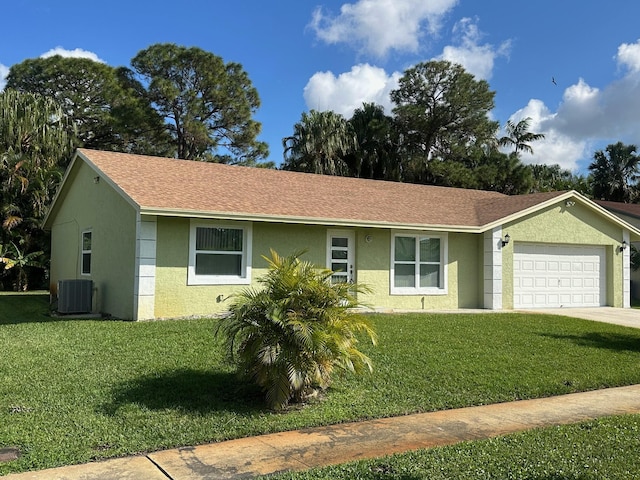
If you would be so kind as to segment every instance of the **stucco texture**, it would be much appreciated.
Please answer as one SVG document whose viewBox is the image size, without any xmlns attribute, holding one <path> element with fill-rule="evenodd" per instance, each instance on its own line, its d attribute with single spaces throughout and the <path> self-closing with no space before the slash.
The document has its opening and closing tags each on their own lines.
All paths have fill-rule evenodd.
<svg viewBox="0 0 640 480">
<path fill-rule="evenodd" d="M 513 309 L 513 248 L 517 242 L 576 245 L 604 246 L 606 254 L 606 303 L 610 306 L 623 307 L 622 273 L 623 269 L 623 257 L 619 249 L 623 236 L 622 228 L 584 205 L 578 203 L 568 208 L 563 204 L 557 204 L 503 226 L 503 233 L 511 236 L 511 242 L 503 248 L 503 309 Z"/>
<path fill-rule="evenodd" d="M 136 211 L 130 204 L 83 162 L 78 162 L 69 174 L 66 190 L 61 192 L 64 198 L 51 223 L 51 290 L 55 294 L 58 280 L 68 279 L 87 278 L 93 281 L 93 297 L 94 311 L 119 318 L 132 319 L 133 305 L 135 255 L 135 239 Z M 81 275 L 81 233 L 87 230 L 92 230 L 92 254 L 90 275 Z"/>
<path fill-rule="evenodd" d="M 373 308 L 406 309 L 441 309 L 476 308 L 479 304 L 478 267 L 477 246 L 480 236 L 471 234 L 449 234 L 449 256 L 447 264 L 448 290 L 447 295 L 390 295 L 389 275 L 391 231 L 387 229 L 342 229 L 354 232 L 356 241 L 355 256 L 356 280 L 372 289 L 370 294 L 361 295 L 360 299 L 364 304 Z M 245 289 L 249 285 L 187 285 L 188 254 L 190 219 L 159 217 L 157 224 L 157 231 L 155 316 L 160 318 L 205 315 L 227 311 L 233 295 Z M 320 226 L 279 224 L 254 222 L 253 227 L 252 258 L 253 256 L 252 286 L 260 288 L 257 280 L 266 273 L 267 263 L 261 256 L 268 256 L 271 248 L 282 256 L 304 250 L 303 259 L 321 267 L 326 264 L 327 231 L 332 229 Z"/>
<path fill-rule="evenodd" d="M 251 286 L 258 287 L 257 280 L 267 271 L 267 262 L 261 256 L 270 256 L 270 249 L 274 249 L 279 255 L 283 256 L 306 249 L 302 258 L 318 265 L 324 265 L 326 252 L 326 229 L 322 227 L 279 224 L 253 223 L 252 260 L 252 285 L 187 285 L 190 219 L 159 217 L 157 223 L 156 279 L 155 316 L 160 318 L 208 315 L 227 311 L 233 295 Z M 233 221 L 223 221 L 224 225 L 234 225 Z"/>
</svg>

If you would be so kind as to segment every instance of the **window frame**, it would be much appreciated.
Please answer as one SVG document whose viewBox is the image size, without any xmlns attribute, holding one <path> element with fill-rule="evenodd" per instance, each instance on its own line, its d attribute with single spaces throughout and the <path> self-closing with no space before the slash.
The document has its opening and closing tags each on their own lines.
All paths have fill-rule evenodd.
<svg viewBox="0 0 640 480">
<path fill-rule="evenodd" d="M 93 240 L 92 229 L 86 229 L 81 232 L 80 239 L 80 274 L 83 276 L 91 276 L 92 272 L 92 246 Z M 86 234 L 89 234 L 90 249 L 85 249 L 84 239 Z M 89 261 L 88 271 L 85 272 L 84 267 L 84 261 L 85 255 L 88 255 Z"/>
<path fill-rule="evenodd" d="M 448 253 L 448 235 L 446 232 L 402 231 L 394 231 L 391 236 L 390 271 L 389 282 L 391 295 L 446 295 L 448 292 L 448 277 L 447 273 Z M 420 241 L 426 239 L 440 239 L 440 247 L 439 276 L 440 281 L 438 287 L 420 287 L 420 264 L 437 264 L 434 262 L 421 262 L 419 257 L 420 247 Z M 413 262 L 408 261 L 396 262 L 395 257 L 396 237 L 409 237 L 415 239 L 416 256 Z M 395 269 L 396 263 L 409 264 L 413 263 L 414 267 L 415 283 L 415 287 L 395 287 Z"/>
<path fill-rule="evenodd" d="M 189 256 L 187 280 L 187 285 L 245 285 L 251 283 L 252 240 L 252 223 L 240 223 L 236 224 L 224 223 L 220 223 L 213 221 L 198 221 L 192 220 L 190 225 L 189 242 Z M 241 275 L 208 275 L 196 274 L 195 266 L 196 255 L 199 251 L 196 250 L 196 233 L 198 228 L 216 228 L 242 231 Z M 225 253 L 237 255 L 237 252 L 233 253 L 227 252 L 219 252 L 215 254 Z"/>
</svg>

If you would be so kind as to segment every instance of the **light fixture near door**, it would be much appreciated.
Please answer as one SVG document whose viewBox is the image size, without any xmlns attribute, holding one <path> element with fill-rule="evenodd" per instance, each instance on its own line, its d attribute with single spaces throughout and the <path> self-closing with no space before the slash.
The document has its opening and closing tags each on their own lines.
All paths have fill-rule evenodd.
<svg viewBox="0 0 640 480">
<path fill-rule="evenodd" d="M 371 243 L 373 240 L 373 236 L 369 234 L 365 236 L 365 242 L 367 243 Z"/>
</svg>

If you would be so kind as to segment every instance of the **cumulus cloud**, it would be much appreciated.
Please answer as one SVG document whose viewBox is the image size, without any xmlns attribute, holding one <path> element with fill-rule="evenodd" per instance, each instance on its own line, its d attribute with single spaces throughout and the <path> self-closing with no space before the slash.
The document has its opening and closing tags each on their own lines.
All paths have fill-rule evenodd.
<svg viewBox="0 0 640 480">
<path fill-rule="evenodd" d="M 451 45 L 443 47 L 443 52 L 438 58 L 462 65 L 467 71 L 480 79 L 487 80 L 491 78 L 495 61 L 499 57 L 504 56 L 508 56 L 511 46 L 510 41 L 506 41 L 497 47 L 490 44 L 479 44 L 482 36 L 476 22 L 469 18 L 464 18 L 454 25 L 453 33 L 459 38 L 458 45 Z"/>
<path fill-rule="evenodd" d="M 616 56 L 618 63 L 625 66 L 631 70 L 636 72 L 640 71 L 640 40 L 634 44 L 627 44 L 625 43 L 619 46 L 617 56 Z"/>
<path fill-rule="evenodd" d="M 2 64 L 0 64 L 0 92 L 3 91 L 6 85 L 6 76 L 7 78 L 9 72 L 9 68 Z"/>
<path fill-rule="evenodd" d="M 388 75 L 385 70 L 365 63 L 354 66 L 350 71 L 336 75 L 331 71 L 315 73 L 304 88 L 304 98 L 308 108 L 321 111 L 332 110 L 343 115 L 348 118 L 352 115 L 355 109 L 361 107 L 364 102 L 372 102 L 383 106 L 389 115 L 392 107 L 389 95 L 390 91 L 396 88 L 401 74 L 397 72 Z"/>
<path fill-rule="evenodd" d="M 58 46 L 41 55 L 41 58 L 46 58 L 54 56 L 59 55 L 63 57 L 80 58 L 85 58 L 101 63 L 107 63 L 100 59 L 95 53 L 78 48 L 71 50 L 66 49 L 60 46 Z"/>
<path fill-rule="evenodd" d="M 513 114 L 510 119 L 514 124 L 525 118 L 530 118 L 529 131 L 536 133 L 543 133 L 546 138 L 531 143 L 534 153 L 521 152 L 521 158 L 524 163 L 531 164 L 557 164 L 566 169 L 577 171 L 577 161 L 586 155 L 590 144 L 584 137 L 568 135 L 556 127 L 558 123 L 558 113 L 552 113 L 541 100 L 533 99 L 526 106 Z"/>
<path fill-rule="evenodd" d="M 337 17 L 327 13 L 320 7 L 315 10 L 310 26 L 315 32 L 318 38 L 329 44 L 345 43 L 365 53 L 383 57 L 392 51 L 418 52 L 420 40 L 425 34 L 436 35 L 440 29 L 442 17 L 455 7 L 459 0 L 359 0 L 355 3 L 343 4 Z"/>
<path fill-rule="evenodd" d="M 640 57 L 640 40 L 634 44 L 621 44 L 615 59 L 624 71 L 619 79 L 601 88 L 592 87 L 583 79 L 570 86 L 564 91 L 562 100 L 556 112 L 552 112 L 539 100 L 531 100 L 527 106 L 511 116 L 512 122 L 531 116 L 531 131 L 545 134 L 546 138 L 533 144 L 534 156 L 523 155 L 523 160 L 529 163 L 557 163 L 566 168 L 576 170 L 579 160 L 592 158 L 594 145 L 598 144 L 598 149 L 607 144 L 619 141 L 636 145 L 640 144 Z"/>
</svg>

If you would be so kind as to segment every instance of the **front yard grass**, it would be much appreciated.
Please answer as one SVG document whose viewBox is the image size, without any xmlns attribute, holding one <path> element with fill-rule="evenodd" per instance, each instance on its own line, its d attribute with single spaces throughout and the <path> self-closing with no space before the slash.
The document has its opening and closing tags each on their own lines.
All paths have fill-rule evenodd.
<svg viewBox="0 0 640 480">
<path fill-rule="evenodd" d="M 48 317 L 47 296 L 1 295 L 0 306 L 0 447 L 18 446 L 22 454 L 18 460 L 0 464 L 0 474 L 85 462 L 92 460 L 317 425 L 562 394 L 600 388 L 640 383 L 640 330 L 564 317 L 507 313 L 373 315 L 371 319 L 380 336 L 377 348 L 362 342 L 362 349 L 374 362 L 374 374 L 336 379 L 322 401 L 276 414 L 266 409 L 260 391 L 238 380 L 225 360 L 221 342 L 213 337 L 216 319 L 158 321 L 137 323 L 114 321 L 64 320 Z"/>
<path fill-rule="evenodd" d="M 513 479 L 565 480 L 571 479 L 592 480 L 630 480 L 640 478 L 640 464 L 637 453 L 640 448 L 640 415 L 610 417 L 571 425 L 537 429 L 501 437 L 412 452 L 374 459 L 300 472 L 286 473 L 267 477 L 271 480 L 414 480 L 420 479 L 439 480 L 494 480 Z"/>
</svg>

